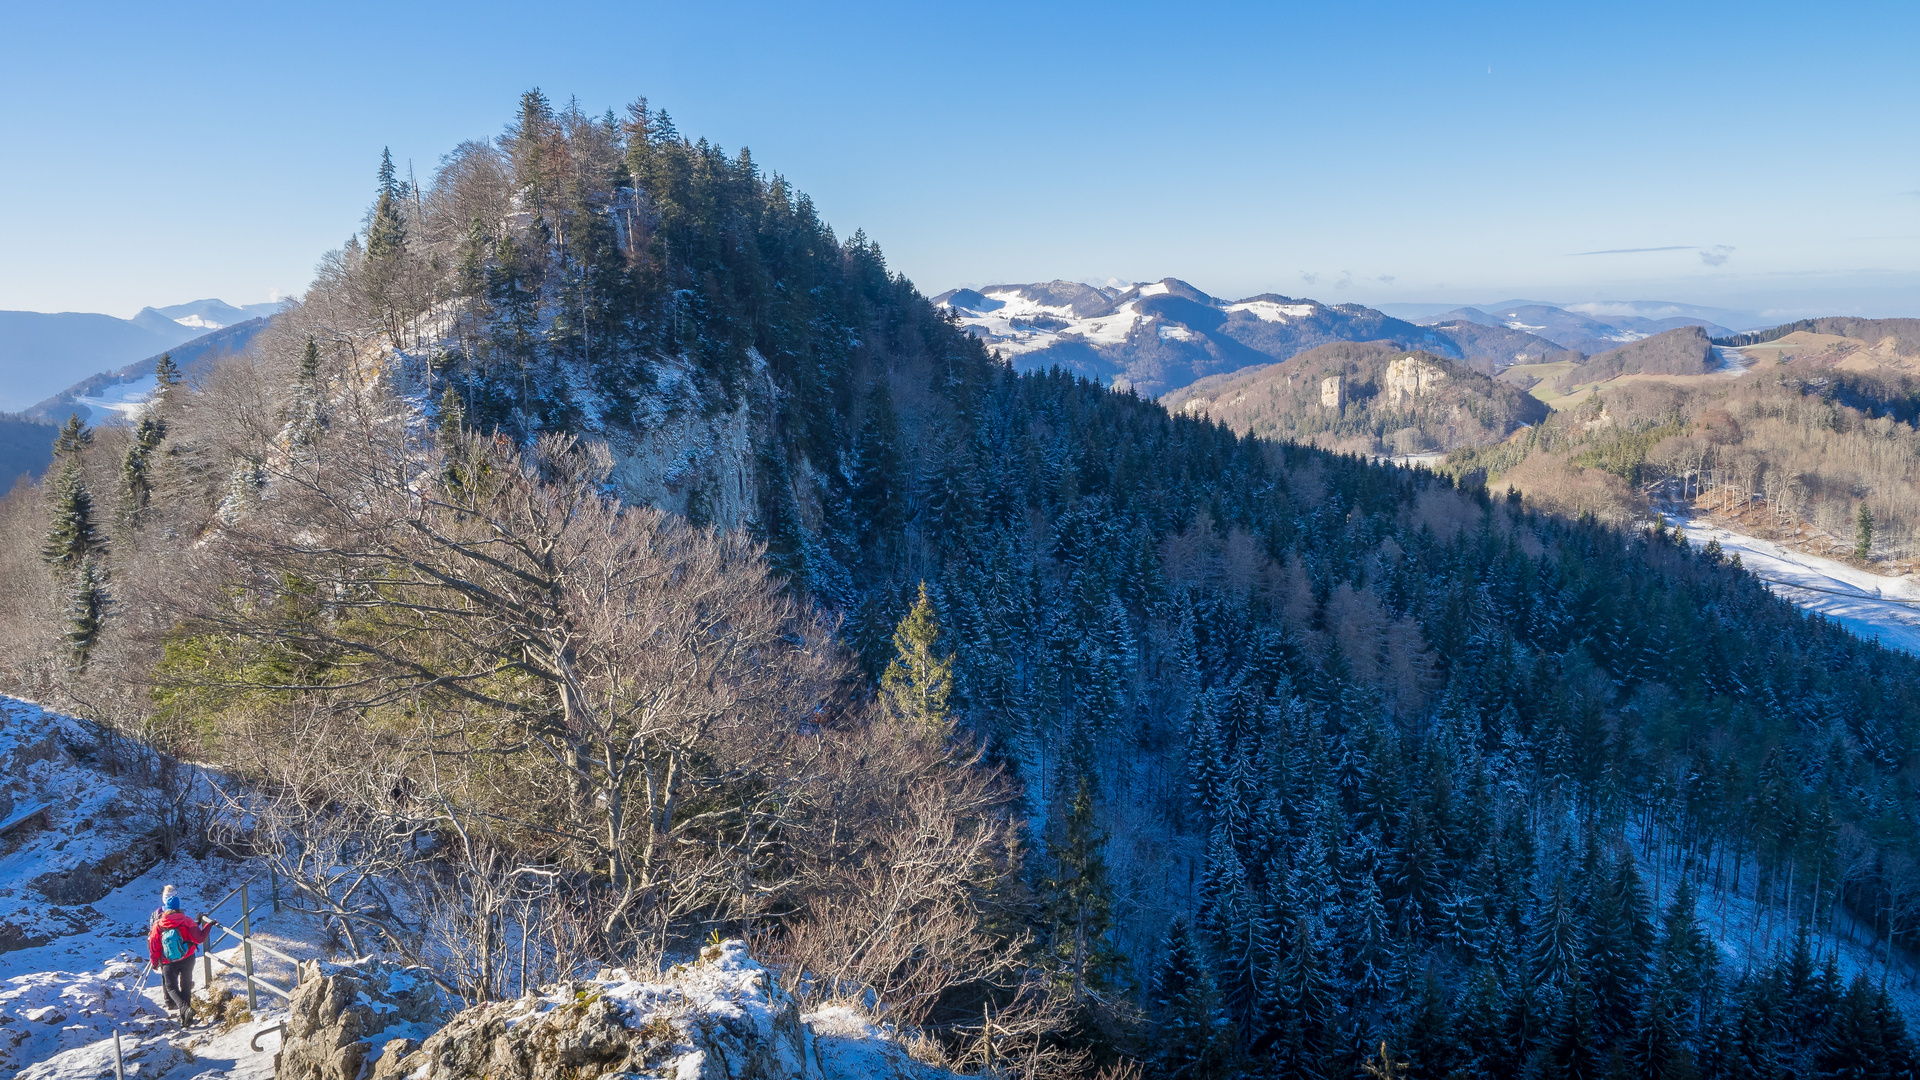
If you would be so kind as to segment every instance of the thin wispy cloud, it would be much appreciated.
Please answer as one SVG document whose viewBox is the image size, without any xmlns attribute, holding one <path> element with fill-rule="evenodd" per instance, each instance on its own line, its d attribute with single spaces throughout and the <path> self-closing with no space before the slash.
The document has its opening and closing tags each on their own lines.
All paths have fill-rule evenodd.
<svg viewBox="0 0 1920 1080">
<path fill-rule="evenodd" d="M 1730 253 L 1735 250 L 1732 246 L 1724 245 L 1718 245 L 1711 248 L 1704 248 L 1699 251 L 1700 259 L 1704 265 L 1717 267 L 1725 264 L 1728 260 Z"/>
</svg>

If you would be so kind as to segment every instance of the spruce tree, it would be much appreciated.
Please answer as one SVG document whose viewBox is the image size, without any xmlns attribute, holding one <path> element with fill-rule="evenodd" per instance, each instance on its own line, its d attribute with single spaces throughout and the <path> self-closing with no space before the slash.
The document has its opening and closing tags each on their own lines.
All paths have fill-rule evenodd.
<svg viewBox="0 0 1920 1080">
<path fill-rule="evenodd" d="M 153 395 L 140 410 L 122 462 L 122 478 L 118 518 L 124 527 L 138 526 L 150 502 L 153 458 L 167 434 L 164 409 L 172 388 L 178 381 L 178 370 L 171 361 L 170 354 L 163 354 L 156 366 L 156 386 Z"/>
<path fill-rule="evenodd" d="M 1060 966 L 1075 1002 L 1082 999 L 1087 990 L 1104 991 L 1114 987 L 1123 961 L 1109 939 L 1113 924 L 1111 885 L 1104 855 L 1105 837 L 1096 823 L 1092 778 L 1083 773 L 1074 787 L 1059 834 L 1047 850 L 1053 868 L 1045 883 L 1055 962 Z"/>
<path fill-rule="evenodd" d="M 320 356 L 316 340 L 309 335 L 290 395 L 285 435 L 289 447 L 296 450 L 310 449 L 318 440 L 326 424 L 325 410 L 323 406 L 320 367 Z"/>
<path fill-rule="evenodd" d="M 1211 1080 L 1231 1075 L 1227 1030 L 1219 1010 L 1215 982 L 1185 917 L 1176 920 L 1168 935 L 1165 956 L 1158 968 L 1152 989 L 1155 1033 L 1150 1074 L 1157 1080 Z"/>
<path fill-rule="evenodd" d="M 879 695 L 882 711 L 888 719 L 920 737 L 942 740 L 953 730 L 948 702 L 953 690 L 953 656 L 941 656 L 938 651 L 941 628 L 925 583 L 921 583 L 917 602 L 897 626 L 893 638 L 895 657 L 882 675 Z"/>
<path fill-rule="evenodd" d="M 49 530 L 42 549 L 42 556 L 59 576 L 77 570 L 82 560 L 104 548 L 104 539 L 94 521 L 92 499 L 83 479 L 80 462 L 74 457 L 67 457 L 49 488 Z"/>
<path fill-rule="evenodd" d="M 53 448 L 56 458 L 67 460 L 74 460 L 93 442 L 93 433 L 80 420 L 77 414 L 71 414 L 57 434 Z"/>
<path fill-rule="evenodd" d="M 65 617 L 65 639 L 68 646 L 71 666 L 76 673 L 85 673 L 90 653 L 100 631 L 106 599 L 94 559 L 90 556 L 82 558 L 68 590 Z"/>
<path fill-rule="evenodd" d="M 1857 559 L 1866 560 L 1871 555 L 1874 531 L 1873 515 L 1863 500 L 1858 509 L 1855 522 L 1856 530 L 1854 553 Z"/>
<path fill-rule="evenodd" d="M 444 436 L 456 436 L 464 430 L 466 422 L 464 405 L 457 388 L 452 382 L 448 382 L 439 401 L 438 426 Z"/>
<path fill-rule="evenodd" d="M 181 380 L 181 372 L 169 353 L 163 353 L 156 363 L 155 375 L 156 384 L 152 400 L 153 405 L 163 405 L 168 399 L 173 389 Z"/>
</svg>

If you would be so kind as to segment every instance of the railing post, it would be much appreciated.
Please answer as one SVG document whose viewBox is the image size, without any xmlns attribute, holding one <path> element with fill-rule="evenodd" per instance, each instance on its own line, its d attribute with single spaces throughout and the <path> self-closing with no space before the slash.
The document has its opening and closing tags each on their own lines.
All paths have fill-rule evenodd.
<svg viewBox="0 0 1920 1080">
<path fill-rule="evenodd" d="M 269 866 L 271 894 L 273 910 L 277 915 L 280 909 L 279 892 L 277 878 L 277 871 Z"/>
<path fill-rule="evenodd" d="M 244 972 L 246 979 L 248 1006 L 250 1012 L 257 1008 L 257 995 L 254 979 L 254 969 L 250 937 L 250 908 L 247 885 L 243 884 L 240 890 L 242 908 L 241 929 Z"/>
</svg>

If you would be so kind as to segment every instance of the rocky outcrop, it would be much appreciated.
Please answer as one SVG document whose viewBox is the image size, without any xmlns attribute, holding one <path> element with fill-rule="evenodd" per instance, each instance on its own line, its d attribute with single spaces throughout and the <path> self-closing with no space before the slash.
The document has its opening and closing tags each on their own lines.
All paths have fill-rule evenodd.
<svg viewBox="0 0 1920 1080">
<path fill-rule="evenodd" d="M 872 1027 L 819 1016 L 825 1030 L 818 1031 L 768 971 L 749 957 L 743 941 L 731 940 L 705 948 L 698 963 L 674 967 L 656 979 L 640 980 L 616 969 L 598 979 L 550 987 L 542 996 L 480 1005 L 462 1011 L 416 1049 L 394 1042 L 375 1065 L 371 1080 L 575 1080 L 626 1075 L 692 1080 L 824 1080 L 851 1075 L 939 1080 L 952 1074 L 912 1059 L 903 1047 Z"/>
<path fill-rule="evenodd" d="M 276 1080 L 360 1080 L 364 1064 L 378 1055 L 384 1060 L 397 1047 L 404 1057 L 451 1012 L 447 999 L 420 969 L 394 968 L 368 962 L 327 972 L 317 960 L 301 966 L 301 984 L 293 995 L 281 1049 L 275 1059 Z"/>
<path fill-rule="evenodd" d="M 1343 407 L 1346 401 L 1343 377 L 1339 375 L 1330 375 L 1323 379 L 1321 385 L 1321 403 L 1324 408 L 1338 411 Z"/>
<path fill-rule="evenodd" d="M 1411 408 L 1418 399 L 1434 392 L 1447 377 L 1446 372 L 1436 365 L 1410 355 L 1389 363 L 1383 382 L 1389 408 L 1396 409 Z"/>
</svg>

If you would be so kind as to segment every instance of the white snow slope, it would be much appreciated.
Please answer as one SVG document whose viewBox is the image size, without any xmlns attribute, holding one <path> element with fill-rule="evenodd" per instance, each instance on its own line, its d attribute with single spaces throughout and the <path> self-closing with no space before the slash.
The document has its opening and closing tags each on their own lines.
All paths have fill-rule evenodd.
<svg viewBox="0 0 1920 1080">
<path fill-rule="evenodd" d="M 1798 552 L 1758 538 L 1736 533 L 1703 520 L 1667 516 L 1668 524 L 1683 528 L 1690 543 L 1700 547 L 1716 539 L 1727 556 L 1738 554 L 1744 567 L 1765 583 L 1769 589 L 1788 601 L 1840 623 L 1856 634 L 1894 649 L 1920 655 L 1920 582 L 1909 576 L 1893 577 L 1877 575 L 1837 561 Z"/>
</svg>

